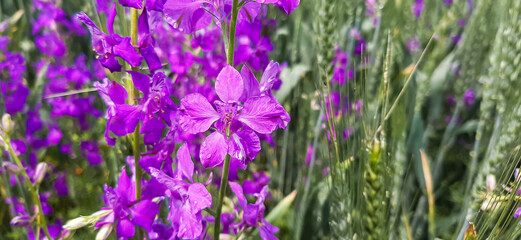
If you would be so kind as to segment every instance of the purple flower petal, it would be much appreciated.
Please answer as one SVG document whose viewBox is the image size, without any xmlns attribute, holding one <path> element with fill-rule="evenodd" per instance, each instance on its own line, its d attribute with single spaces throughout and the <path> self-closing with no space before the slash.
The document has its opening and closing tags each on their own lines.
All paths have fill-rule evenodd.
<svg viewBox="0 0 521 240">
<path fill-rule="evenodd" d="M 97 90 L 100 96 L 109 107 L 115 104 L 124 104 L 128 96 L 127 93 L 126 89 L 117 83 L 118 82 L 108 80 L 106 77 L 104 80 L 103 78 L 103 83 L 96 82 L 95 81 L 94 86 Z"/>
<path fill-rule="evenodd" d="M 251 160 L 255 158 L 260 150 L 261 150 L 260 141 L 257 135 L 253 131 L 249 130 L 242 130 L 230 136 L 230 141 L 228 141 L 228 145 L 229 149 L 228 151 L 232 159 L 239 161 L 241 168 L 245 169 L 248 162 L 247 159 Z"/>
<path fill-rule="evenodd" d="M 201 214 L 194 214 L 190 211 L 190 207 L 188 204 L 184 204 L 177 217 L 174 221 L 179 223 L 179 228 L 177 236 L 183 239 L 197 239 L 202 231 Z"/>
<path fill-rule="evenodd" d="M 188 192 L 191 209 L 192 213 L 197 213 L 205 208 L 213 206 L 212 205 L 212 199 L 210 194 L 203 184 L 199 183 L 195 183 L 189 186 Z"/>
<path fill-rule="evenodd" d="M 263 220 L 264 225 L 258 227 L 260 236 L 261 236 L 261 239 L 266 240 L 276 240 L 278 239 L 274 234 L 278 232 L 279 230 L 279 228 L 275 227 L 265 220 Z"/>
<path fill-rule="evenodd" d="M 145 7 L 146 5 L 146 8 L 151 10 L 158 11 L 163 11 L 164 5 L 164 3 L 167 1 L 165 0 L 146 0 Z"/>
<path fill-rule="evenodd" d="M 183 176 L 178 176 L 181 177 L 185 177 L 189 180 L 193 182 L 192 177 L 194 169 L 194 165 L 189 152 L 188 146 L 185 142 L 179 149 L 177 153 L 177 161 L 178 159 L 177 166 L 177 171 Z"/>
<path fill-rule="evenodd" d="M 142 227 L 149 231 L 151 230 L 151 226 L 155 218 L 155 217 L 159 212 L 159 205 L 156 203 L 149 200 L 142 200 L 142 201 L 135 205 L 135 206 L 132 210 L 132 221 L 133 223 Z"/>
<path fill-rule="evenodd" d="M 131 66 L 136 67 L 140 65 L 143 59 L 143 58 L 134 48 L 131 44 L 131 39 L 130 37 L 126 37 L 122 39 L 120 43 L 113 47 L 113 51 L 114 55 L 121 57 L 123 59 L 128 62 Z"/>
<path fill-rule="evenodd" d="M 154 72 L 158 70 L 162 69 L 162 65 L 160 60 L 153 47 L 151 46 L 146 46 L 148 47 L 141 48 L 140 51 L 148 65 L 150 72 Z"/>
<path fill-rule="evenodd" d="M 130 7 L 138 9 L 142 9 L 143 7 L 143 0 L 118 0 L 118 2 L 122 5 L 126 7 Z"/>
<path fill-rule="evenodd" d="M 205 97 L 203 95 L 196 93 L 185 96 L 181 101 L 181 106 L 180 110 L 182 114 L 179 121 L 182 129 L 191 133 L 195 133 L 204 132 L 209 129 L 214 122 L 220 118 L 219 114 L 215 110 Z"/>
<path fill-rule="evenodd" d="M 212 16 L 202 8 L 204 3 L 208 1 L 205 0 L 167 0 L 164 6 L 163 12 L 164 12 L 167 22 L 173 27 L 178 29 L 182 32 L 187 33 L 191 33 L 198 30 L 205 28 L 211 24 L 212 20 Z"/>
<path fill-rule="evenodd" d="M 219 132 L 214 132 L 205 138 L 201 146 L 200 153 L 200 159 L 202 163 L 205 168 L 214 167 L 220 165 L 223 161 L 228 151 L 228 146 L 226 142 L 225 136 Z"/>
<path fill-rule="evenodd" d="M 144 93 L 144 99 L 147 99 L 150 91 L 150 77 L 144 74 L 137 72 L 131 71 L 127 71 L 132 77 L 132 81 L 133 81 L 135 88 Z"/>
<path fill-rule="evenodd" d="M 273 85 L 278 79 L 279 68 L 279 64 L 277 62 L 271 61 L 265 69 L 261 79 L 260 86 L 260 92 L 264 92 L 271 91 L 271 89 Z"/>
<path fill-rule="evenodd" d="M 116 4 L 114 3 L 109 12 L 109 13 L 107 17 L 107 28 L 108 32 L 110 35 L 114 34 L 113 28 L 113 24 L 116 16 L 117 14 L 116 8 Z"/>
<path fill-rule="evenodd" d="M 262 96 L 248 99 L 245 103 L 243 108 L 241 112 L 238 116 L 238 120 L 242 122 L 247 125 L 255 131 L 262 134 L 267 134 L 271 133 L 278 127 L 282 117 L 286 118 L 285 117 L 286 112 L 283 107 L 270 97 L 268 96 Z"/>
<path fill-rule="evenodd" d="M 133 224 L 130 220 L 126 219 L 121 219 L 118 224 L 116 229 L 116 233 L 118 237 L 122 237 L 129 238 L 133 237 L 135 233 L 135 228 Z"/>
<path fill-rule="evenodd" d="M 244 195 L 242 187 L 238 184 L 234 182 L 229 182 L 230 187 L 237 197 L 240 205 L 243 209 L 247 207 L 248 204 L 246 199 Z"/>
<path fill-rule="evenodd" d="M 221 71 L 217 77 L 216 81 L 215 86 L 216 93 L 222 101 L 226 103 L 231 102 L 235 102 L 239 100 L 243 93 L 244 89 L 244 83 L 240 73 L 231 66 L 227 64 Z"/>
<path fill-rule="evenodd" d="M 244 65 L 242 69 L 241 70 L 241 77 L 243 78 L 244 84 L 244 89 L 243 94 L 240 100 L 244 102 L 245 101 L 249 98 L 257 96 L 260 96 L 260 86 L 258 81 L 255 77 L 255 76 L 251 70 L 247 65 Z"/>
</svg>

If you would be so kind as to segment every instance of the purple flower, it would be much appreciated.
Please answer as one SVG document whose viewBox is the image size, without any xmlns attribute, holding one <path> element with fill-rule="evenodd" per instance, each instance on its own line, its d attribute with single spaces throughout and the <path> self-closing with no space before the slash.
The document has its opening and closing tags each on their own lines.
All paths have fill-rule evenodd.
<svg viewBox="0 0 521 240">
<path fill-rule="evenodd" d="M 251 194 L 260 193 L 264 186 L 268 185 L 269 181 L 270 181 L 270 177 L 266 175 L 267 174 L 263 171 L 259 172 L 257 172 L 253 173 L 253 180 L 245 180 L 243 184 L 244 193 L 247 194 Z"/>
<path fill-rule="evenodd" d="M 164 5 L 164 11 L 165 17 L 168 23 L 173 27 L 183 32 L 187 33 L 191 33 L 205 28 L 211 24 L 212 20 L 212 15 L 202 8 L 209 7 L 210 11 L 215 11 L 213 4 L 214 0 L 167 0 Z"/>
<path fill-rule="evenodd" d="M 116 13 L 116 9 L 114 4 L 108 17 L 107 24 L 109 35 L 102 32 L 86 14 L 82 12 L 76 15 L 76 19 L 84 23 L 89 30 L 92 36 L 92 43 L 94 50 L 100 57 L 100 63 L 112 72 L 117 71 L 121 71 L 122 65 L 120 65 L 115 57 L 120 57 L 126 61 L 132 66 L 135 67 L 140 65 L 143 58 L 138 53 L 131 44 L 131 37 L 123 37 L 113 33 L 113 24 Z"/>
<path fill-rule="evenodd" d="M 424 5 L 423 0 L 415 0 L 415 1 L 411 9 L 416 18 L 419 18 L 422 11 L 423 11 Z"/>
<path fill-rule="evenodd" d="M 407 49 L 411 52 L 415 52 L 419 50 L 420 44 L 419 39 L 417 35 L 416 34 L 413 38 L 407 39 L 407 43 L 406 45 Z"/>
<path fill-rule="evenodd" d="M 87 159 L 90 165 L 93 166 L 99 165 L 103 160 L 99 153 L 98 143 L 96 141 L 92 140 L 90 141 L 85 141 L 81 142 L 81 145 L 82 153 Z"/>
<path fill-rule="evenodd" d="M 13 115 L 17 112 L 23 111 L 25 104 L 27 98 L 29 94 L 29 90 L 26 86 L 21 83 L 13 82 L 1 82 L 0 85 L 1 91 L 3 95 L 5 108 L 6 112 Z"/>
<path fill-rule="evenodd" d="M 185 144 L 179 148 L 177 155 L 177 169 L 172 177 L 168 176 L 165 172 L 152 167 L 149 170 L 154 180 L 164 189 L 163 193 L 170 198 L 170 211 L 167 218 L 172 222 L 173 228 L 173 234 L 180 238 L 199 239 L 203 233 L 204 223 L 203 225 L 202 210 L 212 206 L 212 199 L 210 194 L 202 183 L 193 183 L 192 180 L 194 166 L 189 153 L 187 145 Z M 186 179 L 192 183 L 186 182 Z"/>
<path fill-rule="evenodd" d="M 250 204 L 248 203 L 244 195 L 243 190 L 239 184 L 233 182 L 229 182 L 230 187 L 237 197 L 239 204 L 243 210 L 243 218 L 240 225 L 247 226 L 258 227 L 260 235 L 263 240 L 268 240 L 277 239 L 274 234 L 280 230 L 278 228 L 272 225 L 264 219 L 264 213 L 265 209 L 264 202 L 268 194 L 268 185 L 264 186 L 260 192 L 260 193 L 254 195 L 257 199 L 256 203 Z"/>
<path fill-rule="evenodd" d="M 348 60 L 348 58 L 347 53 L 343 52 L 339 47 L 336 47 L 335 51 L 336 55 L 334 59 L 332 64 L 334 67 L 334 74 L 333 72 L 332 83 L 337 82 L 341 85 L 345 84 L 346 76 L 346 71 Z"/>
<path fill-rule="evenodd" d="M 117 188 L 112 188 L 105 185 L 104 201 L 107 206 L 106 208 L 102 208 L 102 210 L 112 210 L 112 212 L 99 220 L 96 224 L 96 229 L 108 224 L 112 224 L 116 226 L 116 234 L 118 238 L 130 238 L 134 236 L 135 231 L 134 224 L 142 227 L 149 231 L 156 215 L 159 213 L 159 206 L 157 203 L 147 200 L 136 201 L 135 194 L 135 186 L 133 182 L 126 173 L 125 168 L 123 168 L 119 179 Z"/>
<path fill-rule="evenodd" d="M 270 89 L 261 89 L 257 81 L 251 82 L 247 79 L 243 79 L 237 70 L 228 65 L 218 75 L 215 86 L 216 92 L 220 99 L 215 101 L 213 107 L 203 95 L 196 93 L 187 95 L 181 102 L 181 113 L 180 124 L 183 130 L 193 133 L 205 132 L 215 123 L 216 132 L 209 135 L 203 142 L 201 146 L 200 159 L 205 167 L 215 167 L 222 163 L 227 153 L 235 160 L 239 161 L 244 169 L 248 161 L 254 158 L 260 150 L 260 142 L 258 136 L 254 133 L 269 134 L 279 127 L 285 128 L 289 120 L 289 116 L 282 106 L 271 96 L 262 94 Z M 264 80 L 267 86 L 269 86 L 269 80 Z M 246 90 L 247 97 L 243 97 Z M 244 104 L 239 101 L 243 98 Z"/>
<path fill-rule="evenodd" d="M 474 105 L 476 95 L 475 97 L 475 95 L 474 91 L 471 89 L 469 89 L 465 91 L 463 99 L 464 104 L 470 106 Z"/>
<path fill-rule="evenodd" d="M 69 190 L 68 186 L 66 182 L 66 175 L 64 174 L 59 174 L 54 184 L 54 187 L 56 191 L 58 196 L 65 196 L 69 194 Z"/>
<path fill-rule="evenodd" d="M 254 22 L 242 21 L 237 27 L 237 47 L 234 54 L 234 65 L 239 65 L 242 63 L 248 63 L 248 65 L 256 71 L 261 70 L 266 67 L 269 62 L 268 52 L 271 52 L 273 49 L 273 45 L 272 45 L 269 37 L 262 37 L 261 34 L 263 26 L 262 25 L 262 19 L 256 18 Z"/>
</svg>

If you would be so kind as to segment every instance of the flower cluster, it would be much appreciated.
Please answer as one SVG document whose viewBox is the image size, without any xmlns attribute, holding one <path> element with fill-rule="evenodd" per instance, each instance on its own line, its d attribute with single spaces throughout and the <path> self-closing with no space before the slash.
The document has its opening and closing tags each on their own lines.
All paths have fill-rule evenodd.
<svg viewBox="0 0 521 240">
<path fill-rule="evenodd" d="M 93 49 L 98 56 L 99 64 L 108 70 L 99 82 L 93 84 L 106 106 L 106 127 L 104 135 L 107 145 L 116 145 L 119 137 L 128 136 L 133 142 L 134 156 L 127 158 L 128 168 L 123 168 L 115 189 L 105 185 L 104 207 L 90 216 L 71 220 L 66 226 L 70 231 L 94 222 L 100 239 L 105 239 L 114 228 L 118 238 L 142 237 L 145 231 L 149 239 L 201 239 L 208 235 L 207 230 L 213 227 L 215 234 L 235 234 L 257 228 L 262 239 L 274 239 L 278 229 L 264 219 L 264 200 L 269 197 L 268 188 L 269 177 L 262 173 L 252 173 L 256 181 L 246 180 L 243 191 L 239 184 L 238 169 L 245 169 L 261 150 L 261 140 L 272 141 L 270 135 L 278 128 L 287 128 L 290 116 L 272 93 L 282 84 L 279 76 L 283 66 L 269 60 L 268 53 L 274 49 L 269 36 L 276 27 L 276 22 L 266 18 L 267 4 L 276 5 L 288 15 L 298 7 L 299 0 L 241 1 L 222 1 L 148 0 L 144 1 L 118 0 L 120 4 L 138 16 L 132 20 L 138 30 L 128 37 L 120 35 L 114 25 L 118 18 L 117 3 L 110 5 L 99 3 L 99 14 L 106 15 L 106 25 L 100 27 L 85 13 L 76 14 L 75 19 L 85 25 L 91 34 Z M 228 184 L 236 195 L 243 213 L 237 208 L 232 212 L 221 212 L 223 194 L 212 198 L 208 188 L 219 187 L 224 194 Z M 87 141 L 82 144 L 82 151 L 91 164 L 98 164 L 100 158 L 96 153 L 97 143 Z M 228 26 L 236 32 L 230 31 L 230 39 L 222 39 L 222 26 Z M 244 193 L 257 197 L 257 203 L 248 204 Z M 225 40 L 233 47 L 232 60 L 224 45 Z M 166 217 L 159 217 L 162 207 L 169 209 Z M 222 175 L 212 173 L 214 167 L 222 168 Z M 207 181 L 199 181 L 203 175 L 209 176 Z M 244 65 L 239 73 L 234 66 Z M 262 71 L 260 82 L 255 75 Z M 126 169 L 130 169 L 131 177 L 127 175 Z M 130 66 L 126 70 L 123 61 Z M 222 232 L 220 226 L 221 218 L 223 225 Z"/>
</svg>

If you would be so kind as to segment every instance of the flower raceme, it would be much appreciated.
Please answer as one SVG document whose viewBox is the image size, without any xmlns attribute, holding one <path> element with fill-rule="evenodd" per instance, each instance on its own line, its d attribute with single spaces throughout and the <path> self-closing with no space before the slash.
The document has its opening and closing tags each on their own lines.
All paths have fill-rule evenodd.
<svg viewBox="0 0 521 240">
<path fill-rule="evenodd" d="M 242 70 L 243 76 L 230 65 L 224 67 L 217 77 L 215 85 L 215 91 L 220 100 L 215 100 L 212 106 L 204 96 L 198 93 L 189 94 L 181 100 L 181 115 L 179 123 L 183 130 L 193 133 L 205 132 L 213 126 L 217 130 L 206 137 L 201 146 L 200 155 L 201 161 L 205 167 L 214 167 L 222 164 L 226 154 L 230 154 L 232 160 L 240 162 L 239 167 L 245 168 L 249 160 L 254 159 L 260 150 L 260 141 L 257 134 L 270 134 L 279 127 L 286 128 L 290 119 L 288 114 L 280 104 L 271 94 L 271 87 L 276 78 L 271 76 L 278 74 L 278 64 L 271 62 L 264 74 L 260 85 L 246 65 Z"/>
<path fill-rule="evenodd" d="M 216 17 L 215 22 L 218 23 L 228 19 L 231 10 L 232 0 L 166 0 L 163 11 L 169 24 L 183 32 L 190 33 L 206 28 L 212 23 L 212 18 Z M 288 15 L 299 6 L 300 0 L 254 0 L 252 1 L 241 1 L 242 7 L 239 12 L 238 18 L 238 22 L 245 20 L 252 21 L 260 11 L 260 4 L 272 4 L 281 8 Z M 140 1 L 138 0 L 125 0 L 128 1 Z"/>
<path fill-rule="evenodd" d="M 118 72 L 122 70 L 122 65 L 118 63 L 117 59 L 114 57 L 119 57 L 128 62 L 131 66 L 135 67 L 141 65 L 143 58 L 134 48 L 131 44 L 131 37 L 123 37 L 113 32 L 113 23 L 116 16 L 116 5 L 114 4 L 109 13 L 108 19 L 107 21 L 108 35 L 101 31 L 87 15 L 82 12 L 75 16 L 77 19 L 85 24 L 90 32 L 92 37 L 92 43 L 94 50 L 100 57 L 101 64 L 112 72 Z"/>
</svg>

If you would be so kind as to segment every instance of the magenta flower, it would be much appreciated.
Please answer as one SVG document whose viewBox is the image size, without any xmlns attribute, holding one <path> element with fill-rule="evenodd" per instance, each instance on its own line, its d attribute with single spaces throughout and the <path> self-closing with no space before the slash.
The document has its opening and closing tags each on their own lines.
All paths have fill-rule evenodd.
<svg viewBox="0 0 521 240">
<path fill-rule="evenodd" d="M 209 135 L 203 142 L 201 146 L 200 157 L 201 161 L 205 167 L 215 167 L 222 163 L 226 154 L 230 154 L 231 158 L 240 162 L 242 167 L 245 168 L 248 160 L 254 159 L 260 150 L 260 142 L 256 133 L 263 134 L 269 134 L 279 127 L 285 128 L 289 120 L 289 115 L 273 96 L 260 94 L 266 89 L 261 89 L 258 84 L 248 79 L 243 79 L 237 70 L 228 64 L 219 74 L 216 80 L 215 89 L 220 100 L 216 100 L 213 107 L 204 96 L 198 93 L 188 94 L 181 102 L 180 110 L 182 114 L 179 123 L 183 130 L 193 133 L 205 132 L 215 123 L 216 131 Z"/>
<path fill-rule="evenodd" d="M 151 10 L 160 11 L 162 11 L 166 0 L 146 0 L 145 3 L 145 7 Z M 143 7 L 143 0 L 118 0 L 119 3 L 124 6 L 138 9 L 142 9 Z"/>
<path fill-rule="evenodd" d="M 411 9 L 416 18 L 419 18 L 423 10 L 424 6 L 423 0 L 415 0 L 415 1 Z"/>
<path fill-rule="evenodd" d="M 135 194 L 135 186 L 133 182 L 126 173 L 125 168 L 123 168 L 119 179 L 117 188 L 114 189 L 105 185 L 104 188 L 105 189 L 104 202 L 108 207 L 100 209 L 102 210 L 112 210 L 112 212 L 101 219 L 96 223 L 96 229 L 107 224 L 114 224 L 116 227 L 116 233 L 119 238 L 130 238 L 134 236 L 135 230 L 134 224 L 142 227 L 149 231 L 156 215 L 159 213 L 159 206 L 157 203 L 147 200 L 136 201 Z"/>
<path fill-rule="evenodd" d="M 203 223 L 202 210 L 212 206 L 212 199 L 210 194 L 202 183 L 193 183 L 192 178 L 194 169 L 194 165 L 190 157 L 188 146 L 185 144 L 179 148 L 177 155 L 177 168 L 172 178 L 163 171 L 152 167 L 148 168 L 153 178 L 163 188 L 163 193 L 170 198 L 170 211 L 167 218 L 172 222 L 173 228 L 173 236 L 186 239 L 199 239 L 202 237 L 204 225 Z"/>
<path fill-rule="evenodd" d="M 161 136 L 161 132 L 164 127 L 163 121 L 170 125 L 170 112 L 176 108 L 169 96 L 169 91 L 165 83 L 166 75 L 162 72 L 156 72 L 151 78 L 147 75 L 136 72 L 128 71 L 132 76 L 133 81 L 136 88 L 143 93 L 144 97 L 139 100 L 140 105 L 129 105 L 124 103 L 128 97 L 126 90 L 118 84 L 105 79 L 103 84 L 97 83 L 93 84 L 108 107 L 107 116 L 108 120 L 105 135 L 108 145 L 115 145 L 115 139 L 110 137 L 109 132 L 111 131 L 117 136 L 124 136 L 134 131 L 138 122 L 144 122 L 140 132 L 144 134 L 145 144 L 151 144 L 157 142 Z"/>
<path fill-rule="evenodd" d="M 474 91 L 471 89 L 469 89 L 465 91 L 463 99 L 464 104 L 470 106 L 474 105 L 475 99 L 476 97 Z"/>
<path fill-rule="evenodd" d="M 246 198 L 244 195 L 242 187 L 237 183 L 233 182 L 229 182 L 230 187 L 237 197 L 239 204 L 243 210 L 243 218 L 240 224 L 244 227 L 249 226 L 258 228 L 260 235 L 263 240 L 273 240 L 277 239 L 275 235 L 279 230 L 278 228 L 272 225 L 264 219 L 264 212 L 265 210 L 264 201 L 268 195 L 268 185 L 264 186 L 260 192 L 253 195 L 258 199 L 255 203 L 251 204 L 247 202 Z"/>
<path fill-rule="evenodd" d="M 102 65 L 107 68 L 112 72 L 117 71 L 121 71 L 123 65 L 120 65 L 115 57 L 119 57 L 128 62 L 131 66 L 135 67 L 140 65 L 143 58 L 134 48 L 131 44 L 131 37 L 123 37 L 113 32 L 113 24 L 116 14 L 116 9 L 114 4 L 108 17 L 107 24 L 109 35 L 102 32 L 86 14 L 82 12 L 76 15 L 76 19 L 84 23 L 89 30 L 92 36 L 92 43 L 94 50 L 100 57 L 99 59 Z"/>
</svg>

